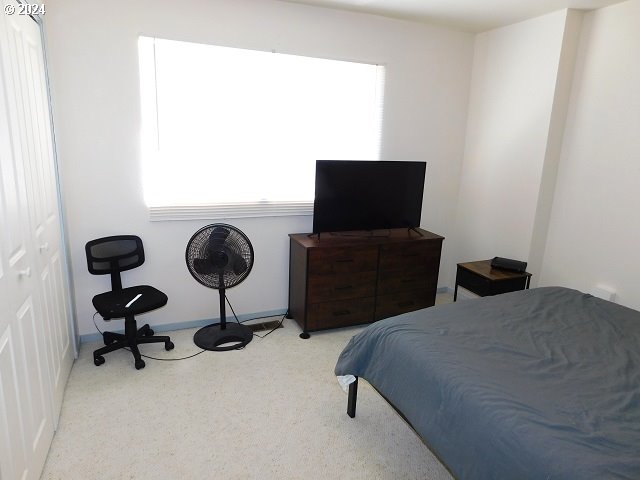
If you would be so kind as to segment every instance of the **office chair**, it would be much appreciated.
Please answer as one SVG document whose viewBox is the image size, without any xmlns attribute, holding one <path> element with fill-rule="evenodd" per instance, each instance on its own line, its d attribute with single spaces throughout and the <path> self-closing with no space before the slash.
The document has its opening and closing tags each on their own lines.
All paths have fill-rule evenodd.
<svg viewBox="0 0 640 480">
<path fill-rule="evenodd" d="M 138 329 L 134 315 L 145 313 L 166 305 L 168 298 L 164 293 L 151 286 L 146 285 L 123 288 L 120 273 L 137 267 L 143 264 L 145 259 L 142 241 L 137 235 L 119 235 L 96 239 L 88 242 L 85 247 L 88 269 L 91 274 L 98 275 L 110 274 L 112 290 L 93 297 L 92 302 L 98 313 L 106 320 L 124 318 L 125 322 L 125 333 L 103 332 L 103 338 L 105 346 L 94 351 L 94 363 L 97 367 L 105 362 L 103 355 L 121 348 L 129 348 L 134 357 L 136 369 L 143 369 L 145 365 L 138 348 L 138 344 L 164 342 L 166 351 L 175 348 L 169 336 L 154 336 L 153 330 L 146 324 Z"/>
</svg>

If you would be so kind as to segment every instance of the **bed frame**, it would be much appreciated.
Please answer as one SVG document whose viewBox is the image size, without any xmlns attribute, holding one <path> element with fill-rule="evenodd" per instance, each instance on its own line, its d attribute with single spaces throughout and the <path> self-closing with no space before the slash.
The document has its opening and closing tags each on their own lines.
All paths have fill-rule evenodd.
<svg viewBox="0 0 640 480">
<path fill-rule="evenodd" d="M 355 381 L 349 384 L 348 394 L 347 413 L 351 418 L 355 418 L 356 410 L 357 397 L 358 383 L 358 377 L 355 377 Z M 411 423 L 399 409 L 372 385 L 371 385 L 374 389 L 402 418 L 414 431 L 418 436 L 418 437 L 422 438 L 415 429 Z M 424 439 L 421 440 L 424 442 Z"/>
<path fill-rule="evenodd" d="M 356 408 L 357 397 L 358 381 L 358 377 L 355 377 L 355 381 L 349 384 L 348 394 L 347 413 L 351 418 L 355 418 Z"/>
<path fill-rule="evenodd" d="M 429 444 L 416 430 L 411 423 L 399 409 L 383 395 L 372 385 L 374 389 L 398 414 L 415 433 L 425 446 L 446 470 L 448 471 L 452 478 L 456 478 L 455 476 L 449 467 L 434 451 Z M 347 413 L 350 418 L 355 418 L 358 386 L 358 377 L 356 376 L 354 381 L 349 385 L 348 392 Z"/>
</svg>

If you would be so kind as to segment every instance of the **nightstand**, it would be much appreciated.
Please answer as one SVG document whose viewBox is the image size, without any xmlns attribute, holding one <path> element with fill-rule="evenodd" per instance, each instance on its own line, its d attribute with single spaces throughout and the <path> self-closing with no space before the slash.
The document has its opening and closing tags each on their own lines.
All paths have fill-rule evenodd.
<svg viewBox="0 0 640 480">
<path fill-rule="evenodd" d="M 457 264 L 457 269 L 454 293 L 454 301 L 457 300 L 458 285 L 480 296 L 488 296 L 520 290 L 528 289 L 530 284 L 531 273 L 505 270 L 491 267 L 491 259 Z"/>
</svg>

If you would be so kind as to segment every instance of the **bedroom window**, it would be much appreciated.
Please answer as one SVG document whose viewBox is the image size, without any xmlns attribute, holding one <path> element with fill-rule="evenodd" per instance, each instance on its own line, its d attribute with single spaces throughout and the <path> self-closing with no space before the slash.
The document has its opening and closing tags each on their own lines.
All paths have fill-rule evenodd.
<svg viewBox="0 0 640 480">
<path fill-rule="evenodd" d="M 360 160 L 379 160 L 384 81 L 384 66 L 199 44 L 146 37 L 139 37 L 139 51 L 142 115 L 142 144 L 144 195 L 153 219 L 205 218 L 210 219 L 281 215 L 302 215 L 313 213 L 315 159 Z"/>
</svg>

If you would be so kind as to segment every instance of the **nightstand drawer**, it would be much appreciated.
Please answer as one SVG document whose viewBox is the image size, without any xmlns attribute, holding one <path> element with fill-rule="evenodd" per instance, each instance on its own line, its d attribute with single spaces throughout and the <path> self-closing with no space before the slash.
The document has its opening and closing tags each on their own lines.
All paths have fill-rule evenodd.
<svg viewBox="0 0 640 480">
<path fill-rule="evenodd" d="M 490 295 L 491 285 L 491 281 L 463 268 L 459 267 L 457 271 L 456 282 L 460 286 L 480 296 L 485 296 Z"/>
<path fill-rule="evenodd" d="M 374 246 L 362 248 L 336 248 L 314 249 L 309 252 L 309 275 L 317 274 L 346 273 L 368 271 L 376 271 L 378 259 L 378 249 Z"/>
</svg>

